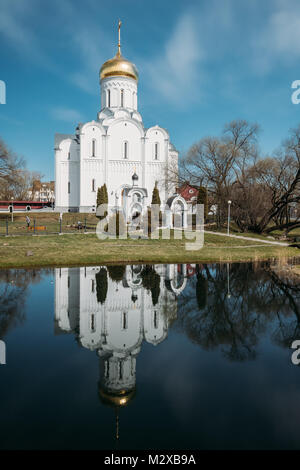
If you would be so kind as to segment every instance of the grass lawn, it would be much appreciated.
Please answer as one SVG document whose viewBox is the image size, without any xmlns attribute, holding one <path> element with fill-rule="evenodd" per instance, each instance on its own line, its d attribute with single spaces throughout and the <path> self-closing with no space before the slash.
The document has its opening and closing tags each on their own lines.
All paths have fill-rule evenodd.
<svg viewBox="0 0 300 470">
<path fill-rule="evenodd" d="M 256 242 L 219 236 L 212 234 L 205 234 L 205 243 L 203 248 L 197 251 L 186 251 L 185 246 L 185 240 L 179 240 L 175 239 L 167 240 L 160 239 L 156 240 L 134 240 L 130 239 L 122 240 L 100 240 L 93 234 L 71 234 L 67 235 L 57 235 L 13 236 L 0 238 L 0 268 L 17 267 L 68 266 L 131 263 L 181 263 L 250 261 L 272 259 L 286 259 L 292 257 L 300 257 L 300 251 L 296 248 L 267 245 Z"/>
</svg>

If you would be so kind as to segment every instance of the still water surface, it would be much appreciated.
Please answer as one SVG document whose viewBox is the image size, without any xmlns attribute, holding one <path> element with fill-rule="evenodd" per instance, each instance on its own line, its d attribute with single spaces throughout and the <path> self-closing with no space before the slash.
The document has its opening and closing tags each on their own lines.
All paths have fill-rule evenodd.
<svg viewBox="0 0 300 470">
<path fill-rule="evenodd" d="M 273 449 L 300 448 L 300 368 L 291 363 L 291 343 L 300 337 L 300 286 L 297 278 L 290 278 L 268 264 L 247 264 L 171 265 L 98 267 L 0 271 L 0 338 L 6 342 L 6 365 L 0 365 L 0 449 Z"/>
</svg>

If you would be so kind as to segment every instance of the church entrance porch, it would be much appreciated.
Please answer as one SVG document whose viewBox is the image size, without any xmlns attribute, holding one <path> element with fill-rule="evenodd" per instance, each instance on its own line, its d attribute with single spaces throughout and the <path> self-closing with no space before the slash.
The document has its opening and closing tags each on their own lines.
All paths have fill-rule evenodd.
<svg viewBox="0 0 300 470">
<path fill-rule="evenodd" d="M 122 195 L 121 206 L 126 219 L 126 222 L 139 223 L 142 216 L 146 209 L 146 200 L 148 195 L 146 188 L 134 187 L 124 187 L 121 192 Z"/>
<path fill-rule="evenodd" d="M 180 195 L 176 194 L 169 198 L 166 204 L 166 223 L 168 227 L 173 228 L 187 228 L 187 217 L 188 207 L 186 201 Z"/>
</svg>

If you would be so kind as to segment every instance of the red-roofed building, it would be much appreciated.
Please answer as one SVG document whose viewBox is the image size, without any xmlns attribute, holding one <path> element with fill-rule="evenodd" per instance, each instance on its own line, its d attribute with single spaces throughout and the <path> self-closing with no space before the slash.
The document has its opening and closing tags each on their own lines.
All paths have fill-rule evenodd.
<svg viewBox="0 0 300 470">
<path fill-rule="evenodd" d="M 184 184 L 184 185 L 179 188 L 178 188 L 177 192 L 185 199 L 189 206 L 189 212 L 192 212 L 192 206 L 197 203 L 198 189 L 188 184 Z"/>
</svg>

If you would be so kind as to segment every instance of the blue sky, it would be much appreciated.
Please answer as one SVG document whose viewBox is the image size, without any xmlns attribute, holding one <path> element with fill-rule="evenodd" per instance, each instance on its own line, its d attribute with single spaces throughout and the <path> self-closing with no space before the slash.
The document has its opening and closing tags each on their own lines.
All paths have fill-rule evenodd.
<svg viewBox="0 0 300 470">
<path fill-rule="evenodd" d="M 182 153 L 203 136 L 220 134 L 225 123 L 233 119 L 241 118 L 261 124 L 260 144 L 263 155 L 272 152 L 288 134 L 288 130 L 300 123 L 300 106 L 291 103 L 291 83 L 300 79 L 300 0 L 151 0 L 117 0 L 113 2 L 96 0 L 0 0 L 0 79 L 5 81 L 7 89 L 6 105 L 0 105 L 0 135 L 14 151 L 26 158 L 28 169 L 42 172 L 45 180 L 54 178 L 54 132 L 73 133 L 77 123 L 94 119 L 100 108 L 99 70 L 103 62 L 116 53 L 118 18 L 122 19 L 122 54 L 134 62 L 139 70 L 139 108 L 146 127 L 157 124 L 168 129 L 173 143 Z"/>
</svg>

